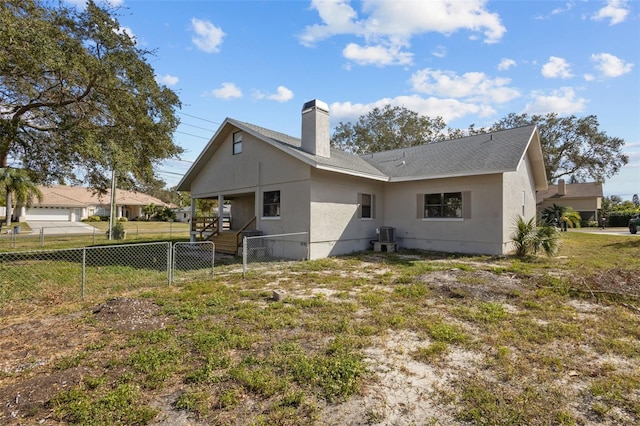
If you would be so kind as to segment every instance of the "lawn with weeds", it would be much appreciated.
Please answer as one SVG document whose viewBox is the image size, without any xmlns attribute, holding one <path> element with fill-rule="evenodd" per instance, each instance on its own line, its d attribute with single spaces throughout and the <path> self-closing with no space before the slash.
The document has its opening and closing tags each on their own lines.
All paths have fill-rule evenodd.
<svg viewBox="0 0 640 426">
<path fill-rule="evenodd" d="M 624 425 L 640 422 L 640 238 L 563 232 L 560 252 L 554 258 L 536 257 L 524 258 L 456 255 L 403 250 L 395 253 L 364 253 L 306 262 L 256 265 L 244 279 L 236 264 L 217 266 L 214 278 L 168 285 L 121 287 L 119 282 L 85 300 L 51 304 L 21 299 L 18 290 L 2 296 L 20 302 L 21 308 L 0 319 L 0 424 L 264 425 L 409 425 L 414 424 L 453 425 Z M 52 298 L 56 288 L 44 282 L 29 297 Z"/>
</svg>

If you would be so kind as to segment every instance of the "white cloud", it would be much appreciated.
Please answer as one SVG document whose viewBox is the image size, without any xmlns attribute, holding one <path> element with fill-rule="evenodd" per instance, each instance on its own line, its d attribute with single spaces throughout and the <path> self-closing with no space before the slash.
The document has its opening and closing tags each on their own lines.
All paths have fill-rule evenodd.
<svg viewBox="0 0 640 426">
<path fill-rule="evenodd" d="M 629 9 L 625 0 L 608 0 L 607 5 L 601 9 L 595 14 L 592 17 L 592 19 L 597 21 L 609 19 L 610 20 L 609 24 L 613 25 L 621 23 L 625 21 L 629 13 Z"/>
<path fill-rule="evenodd" d="M 276 94 L 268 95 L 267 98 L 271 100 L 274 100 L 280 102 L 284 102 L 288 101 L 292 99 L 294 95 L 292 91 L 289 89 L 283 86 L 278 86 Z"/>
<path fill-rule="evenodd" d="M 243 96 L 241 91 L 235 84 L 228 82 L 223 82 L 221 88 L 212 90 L 211 93 L 217 98 L 223 99 L 240 98 Z"/>
<path fill-rule="evenodd" d="M 585 81 L 594 81 L 596 77 L 591 74 L 584 74 L 584 76 L 583 77 Z"/>
<path fill-rule="evenodd" d="M 573 2 L 568 2 L 564 4 L 564 7 L 558 7 L 552 10 L 551 14 L 554 15 L 561 14 L 565 12 L 569 11 L 573 8 L 574 4 Z"/>
<path fill-rule="evenodd" d="M 591 54 L 591 60 L 595 63 L 595 67 L 600 73 L 606 77 L 612 77 L 610 78 L 618 77 L 631 71 L 634 65 L 635 64 L 627 63 L 615 56 L 607 53 L 602 53 L 598 54 Z"/>
<path fill-rule="evenodd" d="M 531 114 L 545 114 L 550 112 L 554 112 L 561 115 L 566 114 L 573 114 L 583 112 L 586 107 L 587 100 L 583 98 L 578 98 L 573 88 L 568 87 L 564 87 L 547 94 L 541 91 L 532 91 L 533 103 L 527 104 L 524 112 Z"/>
<path fill-rule="evenodd" d="M 222 30 L 214 25 L 209 21 L 192 18 L 191 22 L 192 30 L 196 33 L 192 38 L 192 42 L 201 50 L 210 53 L 218 52 L 225 34 Z"/>
<path fill-rule="evenodd" d="M 505 71 L 503 70 L 507 70 L 516 65 L 516 63 L 514 60 L 506 58 L 503 58 L 499 64 L 498 65 L 498 70 Z"/>
<path fill-rule="evenodd" d="M 443 58 L 446 57 L 447 51 L 446 47 L 441 45 L 439 45 L 432 51 L 432 55 L 439 58 Z"/>
<path fill-rule="evenodd" d="M 413 54 L 405 52 L 399 51 L 398 46 L 388 48 L 381 45 L 375 46 L 368 46 L 362 47 L 354 43 L 350 43 L 343 49 L 343 56 L 359 65 L 376 65 L 380 66 L 393 65 L 404 65 L 411 64 L 412 60 Z"/>
<path fill-rule="evenodd" d="M 448 35 L 461 30 L 469 30 L 472 34 L 483 33 L 485 43 L 494 43 L 499 41 L 506 31 L 498 15 L 485 9 L 485 0 L 458 1 L 454 0 L 437 0 L 408 2 L 369 0 L 362 0 L 361 17 L 347 0 L 312 0 L 312 8 L 317 10 L 322 23 L 307 26 L 299 37 L 300 42 L 306 46 L 312 46 L 316 43 L 336 35 L 351 35 L 363 38 L 367 47 L 363 49 L 353 42 L 343 50 L 343 54 L 350 54 L 350 58 L 359 59 L 362 64 L 394 65 L 407 63 L 413 55 L 401 50 L 408 47 L 413 36 L 429 32 L 436 32 Z M 374 58 L 379 58 L 380 62 L 373 62 Z M 390 54 L 394 60 L 389 59 Z"/>
<path fill-rule="evenodd" d="M 452 71 L 448 71 L 432 70 L 427 68 L 414 73 L 411 78 L 412 88 L 416 92 L 445 97 L 460 98 L 473 102 L 488 102 L 505 103 L 520 96 L 520 94 L 518 90 L 508 86 L 512 80 L 505 78 L 499 78 L 491 79 L 486 74 L 479 72 L 471 72 L 459 75 Z"/>
<path fill-rule="evenodd" d="M 573 75 L 571 72 L 569 63 L 564 59 L 559 57 L 551 56 L 546 64 L 544 64 L 541 71 L 543 76 L 546 78 L 560 78 L 565 79 L 573 77 Z"/>
<path fill-rule="evenodd" d="M 179 81 L 178 77 L 167 74 L 165 74 L 165 75 L 157 77 L 157 81 L 168 86 L 172 86 L 176 85 Z"/>
<path fill-rule="evenodd" d="M 495 114 L 496 112 L 492 107 L 463 102 L 453 99 L 441 99 L 433 97 L 425 98 L 418 95 L 412 95 L 410 96 L 401 96 L 393 98 L 384 98 L 371 103 L 366 104 L 346 102 L 342 103 L 336 102 L 330 105 L 330 108 L 332 120 L 341 121 L 356 121 L 361 116 L 366 114 L 376 107 L 383 108 L 387 105 L 403 107 L 416 112 L 422 115 L 433 117 L 441 116 L 446 123 L 472 114 L 487 117 Z"/>
</svg>

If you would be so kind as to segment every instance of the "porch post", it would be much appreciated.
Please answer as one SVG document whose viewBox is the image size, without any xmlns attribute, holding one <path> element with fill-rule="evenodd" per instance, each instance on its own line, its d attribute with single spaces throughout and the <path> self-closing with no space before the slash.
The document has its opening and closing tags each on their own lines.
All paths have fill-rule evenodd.
<svg viewBox="0 0 640 426">
<path fill-rule="evenodd" d="M 224 196 L 222 195 L 218 195 L 218 233 L 222 233 L 223 228 L 224 216 Z"/>
<path fill-rule="evenodd" d="M 190 242 L 192 243 L 196 241 L 196 235 L 194 226 L 196 218 L 196 199 L 192 197 L 191 200 L 191 204 L 190 209 L 191 213 L 190 222 Z"/>
</svg>

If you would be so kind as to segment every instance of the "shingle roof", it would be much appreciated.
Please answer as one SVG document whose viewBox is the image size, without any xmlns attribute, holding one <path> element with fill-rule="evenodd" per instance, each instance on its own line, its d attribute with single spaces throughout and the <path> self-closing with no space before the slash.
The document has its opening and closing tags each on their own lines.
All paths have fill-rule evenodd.
<svg viewBox="0 0 640 426">
<path fill-rule="evenodd" d="M 335 148 L 331 148 L 329 158 L 313 155 L 302 150 L 301 145 L 301 139 L 248 123 L 235 120 L 228 120 L 234 125 L 244 130 L 249 131 L 268 139 L 290 153 L 295 153 L 320 166 L 370 175 L 374 177 L 384 178 L 387 176 L 364 158 L 344 152 Z"/>
<path fill-rule="evenodd" d="M 103 195 L 95 194 L 90 188 L 59 185 L 53 186 L 38 186 L 43 195 L 42 203 L 36 199 L 32 200 L 34 205 L 58 207 L 81 207 L 101 205 L 108 205 L 110 202 L 110 189 Z M 142 193 L 126 190 L 116 189 L 116 204 L 121 205 L 132 205 L 144 206 L 152 203 L 161 206 L 167 206 L 167 204 L 156 198 Z"/>
<path fill-rule="evenodd" d="M 526 154 L 535 133 L 535 126 L 528 126 L 407 148 L 365 155 L 356 155 L 331 148 L 329 158 L 308 153 L 301 148 L 301 139 L 249 123 L 227 117 L 192 166 L 179 183 L 176 189 L 189 191 L 192 180 L 203 168 L 216 151 L 216 141 L 233 127 L 243 130 L 313 167 L 383 181 L 396 181 L 439 178 L 508 172 L 517 170 L 520 161 Z M 539 145 L 531 152 L 536 189 L 547 189 L 541 149 Z"/>
<path fill-rule="evenodd" d="M 432 178 L 495 173 L 517 170 L 520 161 L 528 145 L 535 126 L 526 126 L 517 128 L 438 142 L 412 147 L 370 154 L 363 156 L 365 160 L 379 169 L 393 180 L 407 178 Z"/>
<path fill-rule="evenodd" d="M 565 194 L 563 195 L 558 194 L 558 185 L 550 185 L 546 191 L 537 191 L 537 202 L 540 203 L 544 200 L 586 198 L 603 197 L 602 183 L 591 182 L 589 183 L 579 183 L 565 184 Z"/>
<path fill-rule="evenodd" d="M 496 173 L 516 170 L 521 159 L 528 145 L 535 126 L 527 126 L 457 139 L 431 143 L 418 146 L 358 156 L 332 148 L 330 158 L 312 155 L 302 150 L 300 139 L 251 124 L 234 120 L 229 120 L 232 124 L 282 145 L 286 150 L 292 150 L 321 166 L 357 172 L 394 180 L 431 178 Z"/>
</svg>

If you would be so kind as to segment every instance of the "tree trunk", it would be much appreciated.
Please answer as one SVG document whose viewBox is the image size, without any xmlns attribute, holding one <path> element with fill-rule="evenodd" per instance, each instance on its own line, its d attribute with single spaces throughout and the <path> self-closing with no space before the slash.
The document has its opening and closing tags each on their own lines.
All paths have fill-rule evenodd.
<svg viewBox="0 0 640 426">
<path fill-rule="evenodd" d="M 11 225 L 11 221 L 13 212 L 12 203 L 12 196 L 11 192 L 7 187 L 6 196 L 6 222 L 7 230 Z"/>
</svg>

